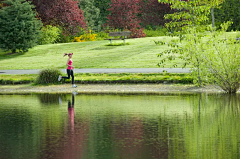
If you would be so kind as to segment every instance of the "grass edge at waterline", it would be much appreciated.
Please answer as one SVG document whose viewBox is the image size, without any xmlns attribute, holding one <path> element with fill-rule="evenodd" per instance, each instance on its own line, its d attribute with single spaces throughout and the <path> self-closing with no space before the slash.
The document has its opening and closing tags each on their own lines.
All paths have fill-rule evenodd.
<svg viewBox="0 0 240 159">
<path fill-rule="evenodd" d="M 130 84 L 151 83 L 163 83 L 167 84 L 168 83 L 190 84 L 194 83 L 192 78 L 189 74 L 177 73 L 145 73 L 147 74 L 139 73 L 129 73 L 109 74 L 105 74 L 99 73 L 95 74 L 91 73 L 76 73 L 75 76 L 75 83 L 78 84 Z M 0 75 L 0 83 L 1 85 L 5 85 L 24 84 L 35 83 L 36 80 L 38 75 L 37 74 L 34 74 L 30 75 Z M 68 80 L 63 80 L 59 83 L 70 83 L 72 81 Z M 56 83 L 54 84 L 59 84 L 56 78 Z"/>
</svg>

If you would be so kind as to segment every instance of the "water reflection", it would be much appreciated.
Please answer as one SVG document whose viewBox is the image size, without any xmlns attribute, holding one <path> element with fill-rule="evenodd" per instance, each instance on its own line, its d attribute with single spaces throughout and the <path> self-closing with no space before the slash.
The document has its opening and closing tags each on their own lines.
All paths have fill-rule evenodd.
<svg viewBox="0 0 240 159">
<path fill-rule="evenodd" d="M 205 94 L 185 95 L 145 96 L 128 96 L 108 95 L 104 96 L 96 95 L 91 96 L 70 94 L 72 95 L 58 95 L 50 97 L 52 95 L 12 96 L 0 95 L 0 159 L 23 158 L 39 159 L 46 158 L 62 159 L 81 158 L 93 158 L 116 159 L 125 158 L 137 159 L 173 158 L 240 158 L 240 140 L 238 137 L 240 134 L 239 117 L 239 95 L 209 95 Z"/>
</svg>

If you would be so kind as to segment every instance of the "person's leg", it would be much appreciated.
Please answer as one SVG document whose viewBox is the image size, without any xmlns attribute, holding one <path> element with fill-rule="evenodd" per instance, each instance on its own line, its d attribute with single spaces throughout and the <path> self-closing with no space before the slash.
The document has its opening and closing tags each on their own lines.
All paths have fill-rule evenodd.
<svg viewBox="0 0 240 159">
<path fill-rule="evenodd" d="M 71 71 L 72 83 L 72 87 L 76 88 L 77 87 L 74 83 L 74 73 L 72 69 Z"/>
<path fill-rule="evenodd" d="M 76 95 L 72 94 L 72 107 L 74 107 L 75 101 L 75 96 Z"/>
<path fill-rule="evenodd" d="M 67 78 L 66 76 L 61 77 L 65 79 L 70 79 L 71 70 L 68 70 L 67 68 L 67 76 L 68 74 Z"/>
<path fill-rule="evenodd" d="M 73 70 L 70 70 L 70 74 L 72 78 L 72 83 L 74 86 L 74 75 Z"/>
</svg>

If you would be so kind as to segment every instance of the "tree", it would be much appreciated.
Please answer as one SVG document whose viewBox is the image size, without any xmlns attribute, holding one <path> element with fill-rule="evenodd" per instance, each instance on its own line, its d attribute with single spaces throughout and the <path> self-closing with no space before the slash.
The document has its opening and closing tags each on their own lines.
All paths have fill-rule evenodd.
<svg viewBox="0 0 240 159">
<path fill-rule="evenodd" d="M 173 11 L 170 6 L 169 4 L 159 3 L 158 0 L 142 0 L 141 3 L 141 15 L 140 17 L 143 24 L 143 26 L 152 26 L 150 27 L 159 26 L 164 26 L 165 22 L 164 15 L 167 14 L 173 13 Z"/>
<path fill-rule="evenodd" d="M 94 2 L 96 7 L 100 9 L 100 16 L 99 18 L 103 25 L 104 24 L 107 22 L 107 16 L 109 15 L 110 11 L 107 10 L 111 7 L 110 6 L 111 0 L 95 0 Z"/>
<path fill-rule="evenodd" d="M 162 59 L 158 66 L 163 66 L 166 60 L 172 61 L 176 59 L 181 59 L 183 63 L 182 67 L 186 67 L 187 65 L 191 68 L 193 76 L 201 87 L 203 83 L 213 83 L 221 87 L 225 92 L 230 93 L 236 93 L 240 86 L 239 82 L 240 76 L 239 68 L 240 60 L 240 53 L 239 42 L 226 36 L 222 38 L 226 31 L 228 27 L 229 23 L 223 24 L 221 32 L 216 32 L 214 28 L 206 25 L 202 25 L 208 18 L 209 8 L 212 6 L 204 6 L 196 0 L 197 1 L 185 2 L 172 2 L 174 7 L 176 6 L 181 9 L 183 9 L 185 13 L 180 12 L 177 14 L 169 15 L 166 17 L 170 17 L 176 21 L 172 22 L 169 22 L 167 26 L 172 27 L 171 24 L 174 26 L 181 26 L 181 32 L 178 32 L 178 39 L 175 38 L 172 42 L 166 44 L 171 47 L 170 48 L 160 53 L 159 55 Z M 161 41 L 156 43 L 164 45 L 166 43 Z M 182 19 L 182 15 L 188 18 Z M 180 63 L 175 63 L 174 66 L 176 66 Z"/>
<path fill-rule="evenodd" d="M 78 30 L 78 26 L 82 28 L 86 28 L 87 26 L 84 20 L 84 18 L 83 11 L 79 9 L 78 4 L 79 3 L 73 0 L 43 0 L 41 1 L 37 0 L 33 0 L 33 4 L 37 5 L 36 6 L 36 9 L 38 12 L 42 21 L 45 25 L 49 24 L 50 25 L 55 25 L 63 27 L 65 33 L 71 34 L 75 34 Z"/>
<path fill-rule="evenodd" d="M 239 12 L 240 4 L 240 0 L 225 0 L 221 5 L 220 3 L 220 8 L 215 9 L 216 19 L 216 23 L 217 27 L 220 27 L 220 24 L 229 20 L 231 20 L 233 23 L 233 25 L 229 27 L 229 30 L 240 30 L 240 10 Z"/>
<path fill-rule="evenodd" d="M 159 1 L 164 3 L 171 4 L 171 8 L 179 11 L 172 13 L 174 14 L 169 14 L 165 15 L 166 20 L 167 19 L 171 21 L 165 24 L 169 29 L 173 31 L 173 35 L 178 36 L 180 41 L 183 40 L 185 35 L 187 34 L 191 34 L 188 29 L 195 28 L 197 32 L 203 30 L 201 29 L 205 29 L 201 26 L 204 24 L 208 21 L 208 15 L 210 10 L 210 6 L 202 4 L 201 0 L 184 1 L 178 0 L 177 1 L 173 0 L 159 0 Z M 202 85 L 201 72 L 200 63 L 201 65 L 201 60 L 198 53 L 194 51 L 188 51 L 186 55 L 183 47 L 176 44 L 178 40 L 174 40 L 168 45 L 172 46 L 172 48 L 163 52 L 159 54 L 159 58 L 160 57 L 164 54 L 168 54 L 166 55 L 168 56 L 160 61 L 159 66 L 164 66 L 164 62 L 167 60 L 172 60 L 176 58 L 181 58 L 184 62 L 182 66 L 182 67 L 186 67 L 186 65 L 191 63 L 191 65 L 194 69 L 193 68 L 193 72 L 197 72 L 198 82 L 200 86 Z M 193 32 L 194 38 L 192 39 L 195 44 L 199 41 L 197 39 L 201 34 L 197 36 Z M 177 67 L 177 63 L 172 66 Z M 174 54 L 178 54 L 179 53 L 178 57 Z"/>
<path fill-rule="evenodd" d="M 107 22 L 108 25 L 116 29 L 126 30 L 130 30 L 132 32 L 130 36 L 136 38 L 143 37 L 146 35 L 143 33 L 143 28 L 141 28 L 140 24 L 141 22 L 138 16 L 138 15 L 140 12 L 140 4 L 139 0 L 112 0 L 109 9 L 110 13 L 107 17 L 108 21 Z"/>
<path fill-rule="evenodd" d="M 87 25 L 90 29 L 97 30 L 99 31 L 101 28 L 102 22 L 100 20 L 100 9 L 97 8 L 94 3 L 94 0 L 80 0 L 78 5 L 81 10 L 83 10 L 86 23 L 87 23 Z"/>
<path fill-rule="evenodd" d="M 160 2 L 171 5 L 171 8 L 177 10 L 177 11 L 171 14 L 169 14 L 165 15 L 165 19 L 171 21 L 165 24 L 169 29 L 178 29 L 174 31 L 182 31 L 186 30 L 186 28 L 193 26 L 198 27 L 196 26 L 201 26 L 202 24 L 206 24 L 206 23 L 208 20 L 208 16 L 211 6 L 209 5 L 204 5 L 201 0 L 190 0 L 192 1 L 186 0 L 159 0 L 159 2 Z"/>
<path fill-rule="evenodd" d="M 212 23 L 212 27 L 215 28 L 215 21 L 214 8 L 218 8 L 220 4 L 224 2 L 224 0 L 202 0 L 202 4 L 203 3 L 207 5 L 210 5 L 211 7 L 211 13 Z"/>
<path fill-rule="evenodd" d="M 40 28 L 42 24 L 40 20 L 36 19 L 36 14 L 37 13 L 32 10 L 34 6 L 24 0 L 8 0 L 3 2 L 9 6 L 3 7 L 0 11 L 0 48 L 1 48 L 7 51 L 10 50 L 14 54 L 17 50 L 25 52 L 30 48 L 31 48 L 37 44 L 37 41 L 40 34 Z"/>
</svg>

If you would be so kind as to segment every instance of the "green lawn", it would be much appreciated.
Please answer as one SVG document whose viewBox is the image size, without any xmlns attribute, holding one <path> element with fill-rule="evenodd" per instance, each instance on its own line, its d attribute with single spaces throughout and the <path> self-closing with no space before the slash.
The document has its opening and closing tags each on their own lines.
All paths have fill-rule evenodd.
<svg viewBox="0 0 240 159">
<path fill-rule="evenodd" d="M 75 68 L 157 68 L 157 65 L 160 59 L 157 54 L 168 48 L 167 45 L 162 46 L 158 45 L 155 45 L 154 41 L 170 41 L 172 37 L 163 36 L 161 37 L 153 37 L 133 39 L 129 39 L 125 40 L 131 45 L 117 46 L 106 46 L 110 42 L 106 40 L 102 41 L 98 41 L 78 43 L 69 43 L 55 44 L 41 45 L 37 46 L 30 50 L 26 53 L 19 53 L 11 55 L 4 52 L 0 50 L 0 70 L 11 69 L 32 69 L 57 68 L 66 68 L 67 57 L 63 58 L 63 53 L 68 52 L 66 53 L 73 52 L 74 54 L 73 59 Z M 231 32 L 226 35 L 235 37 L 239 32 Z M 166 68 L 173 65 L 170 63 L 166 63 Z M 122 43 L 121 39 L 117 41 L 117 40 L 113 43 Z M 173 61 L 178 63 L 182 61 Z"/>
<path fill-rule="evenodd" d="M 120 46 L 106 46 L 110 42 L 106 40 L 102 41 L 87 42 L 79 43 L 71 43 L 55 44 L 41 45 L 37 46 L 30 50 L 26 53 L 21 53 L 10 55 L 5 52 L 0 51 L 0 69 L 42 69 L 50 67 L 59 68 L 66 68 L 67 57 L 63 58 L 63 53 L 68 52 L 66 53 L 73 52 L 74 54 L 73 59 L 75 68 L 158 68 L 157 63 L 159 62 L 159 58 L 157 56 L 158 53 L 167 48 L 167 46 L 159 46 L 155 45 L 154 40 L 170 40 L 170 37 L 150 37 L 152 38 L 147 38 L 129 39 L 125 41 L 131 44 L 130 45 Z M 114 41 L 114 43 L 123 43 L 120 39 L 119 41 Z"/>
</svg>

